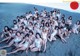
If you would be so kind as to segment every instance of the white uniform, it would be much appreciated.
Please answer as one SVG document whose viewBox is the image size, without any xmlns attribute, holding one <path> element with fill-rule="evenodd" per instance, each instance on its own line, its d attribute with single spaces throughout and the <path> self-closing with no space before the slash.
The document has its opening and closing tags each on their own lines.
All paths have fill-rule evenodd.
<svg viewBox="0 0 80 56">
<path fill-rule="evenodd" d="M 37 48 L 41 48 L 41 43 L 40 45 L 41 41 L 37 39 L 35 39 L 35 44 Z"/>
<path fill-rule="evenodd" d="M 51 34 L 51 38 L 54 40 L 56 40 L 56 38 L 54 37 L 57 33 L 57 30 L 53 30 L 55 31 Z"/>
<path fill-rule="evenodd" d="M 47 33 L 42 33 L 42 38 L 45 40 L 47 40 Z"/>
</svg>

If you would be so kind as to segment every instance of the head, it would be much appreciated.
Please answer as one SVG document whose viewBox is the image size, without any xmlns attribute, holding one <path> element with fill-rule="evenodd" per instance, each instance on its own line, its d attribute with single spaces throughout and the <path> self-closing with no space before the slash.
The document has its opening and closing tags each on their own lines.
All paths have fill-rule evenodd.
<svg viewBox="0 0 80 56">
<path fill-rule="evenodd" d="M 18 19 L 21 17 L 17 16 L 17 20 Z"/>
<path fill-rule="evenodd" d="M 18 23 L 17 22 L 16 20 L 13 20 L 13 23 L 14 25 Z"/>
<path fill-rule="evenodd" d="M 21 34 L 18 30 L 16 33 L 16 36 L 20 36 Z"/>
<path fill-rule="evenodd" d="M 24 28 L 24 26 L 20 26 L 20 30 L 23 30 Z"/>
<path fill-rule="evenodd" d="M 29 38 L 29 34 L 26 34 L 25 37 L 28 38 Z"/>
<path fill-rule="evenodd" d="M 63 14 L 62 17 L 65 17 L 65 14 Z"/>
<path fill-rule="evenodd" d="M 67 19 L 72 20 L 72 16 L 68 16 L 70 17 Z"/>
<path fill-rule="evenodd" d="M 9 31 L 9 27 L 8 26 L 4 26 L 4 31 Z"/>
<path fill-rule="evenodd" d="M 49 27 L 49 22 L 46 22 L 46 27 Z"/>
<path fill-rule="evenodd" d="M 33 31 L 31 29 L 29 32 L 30 36 L 33 35 Z"/>
<path fill-rule="evenodd" d="M 36 33 L 35 37 L 36 35 L 36 38 L 41 38 L 41 35 L 38 33 Z"/>
<path fill-rule="evenodd" d="M 29 28 L 27 27 L 25 27 L 25 31 L 28 32 L 29 32 Z"/>
</svg>

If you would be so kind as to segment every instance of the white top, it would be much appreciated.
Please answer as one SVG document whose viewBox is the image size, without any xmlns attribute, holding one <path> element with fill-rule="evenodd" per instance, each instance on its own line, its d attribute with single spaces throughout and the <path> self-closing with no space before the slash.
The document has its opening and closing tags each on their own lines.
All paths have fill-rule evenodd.
<svg viewBox="0 0 80 56">
<path fill-rule="evenodd" d="M 47 38 L 47 33 L 43 33 L 42 31 L 42 37 L 45 41 Z"/>
</svg>

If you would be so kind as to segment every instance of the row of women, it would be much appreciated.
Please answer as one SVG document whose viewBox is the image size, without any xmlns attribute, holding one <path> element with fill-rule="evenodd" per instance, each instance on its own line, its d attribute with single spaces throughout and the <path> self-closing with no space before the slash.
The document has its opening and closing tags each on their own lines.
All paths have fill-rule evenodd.
<svg viewBox="0 0 80 56">
<path fill-rule="evenodd" d="M 61 13 L 59 9 L 54 9 L 50 11 L 47 11 L 46 8 L 40 11 L 38 11 L 38 9 L 34 7 L 33 9 L 34 11 L 33 13 L 30 11 L 24 14 L 25 15 L 17 16 L 16 20 L 13 20 L 13 27 L 4 26 L 3 32 L 2 33 L 0 39 L 2 38 L 2 41 L 1 39 L 0 43 L 5 42 L 6 44 L 6 46 L 0 46 L 0 50 L 1 49 L 14 46 L 14 48 L 15 46 L 14 51 L 9 52 L 6 54 L 10 54 L 15 53 L 19 51 L 23 50 L 27 52 L 29 51 L 27 50 L 33 51 L 31 52 L 41 51 L 45 52 L 46 51 L 46 47 L 48 44 L 47 45 L 48 40 L 49 42 L 56 41 L 59 37 L 63 43 L 66 43 L 67 42 L 66 39 L 69 38 L 71 33 L 75 34 L 73 33 L 78 34 L 80 31 L 80 20 L 77 20 L 77 21 L 74 25 L 72 21 L 72 16 L 69 16 L 67 19 L 64 14 Z"/>
</svg>

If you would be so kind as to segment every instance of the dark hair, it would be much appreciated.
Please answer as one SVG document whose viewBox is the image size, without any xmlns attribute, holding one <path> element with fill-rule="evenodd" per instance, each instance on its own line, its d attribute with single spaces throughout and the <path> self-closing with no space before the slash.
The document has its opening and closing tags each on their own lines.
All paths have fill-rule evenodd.
<svg viewBox="0 0 80 56">
<path fill-rule="evenodd" d="M 29 37 L 29 34 L 26 34 L 25 37 Z"/>
<path fill-rule="evenodd" d="M 65 17 L 65 14 L 63 14 L 62 17 Z"/>
<path fill-rule="evenodd" d="M 46 25 L 48 28 L 49 26 L 49 22 L 46 22 L 45 26 Z"/>
<path fill-rule="evenodd" d="M 12 31 L 13 33 L 13 31 L 10 27 L 9 31 Z"/>
<path fill-rule="evenodd" d="M 37 39 L 37 35 L 39 35 L 41 39 L 41 35 L 38 33 L 37 32 L 35 36 Z"/>
<path fill-rule="evenodd" d="M 19 26 L 23 29 L 24 29 L 24 26 Z"/>
<path fill-rule="evenodd" d="M 17 22 L 16 20 L 13 20 L 13 23 L 14 25 L 18 23 Z"/>
<path fill-rule="evenodd" d="M 59 29 L 59 27 L 57 26 L 55 26 L 55 29 Z"/>
<path fill-rule="evenodd" d="M 19 19 L 21 17 L 17 16 L 16 18 Z"/>
<path fill-rule="evenodd" d="M 29 29 L 28 27 L 25 27 L 25 31 L 26 29 L 30 30 Z"/>
<path fill-rule="evenodd" d="M 21 32 L 17 31 L 16 34 L 17 36 L 17 33 L 20 33 L 21 36 Z"/>
<path fill-rule="evenodd" d="M 68 16 L 70 17 L 68 19 L 72 20 L 72 16 Z"/>
<path fill-rule="evenodd" d="M 33 31 L 31 30 L 28 32 L 33 34 Z"/>
<path fill-rule="evenodd" d="M 11 29 L 7 26 L 4 26 L 4 31 L 6 32 L 10 30 Z M 6 28 L 8 29 L 5 29 Z"/>
<path fill-rule="evenodd" d="M 32 14 L 31 10 L 30 12 L 29 10 L 29 15 L 31 13 Z"/>
</svg>

